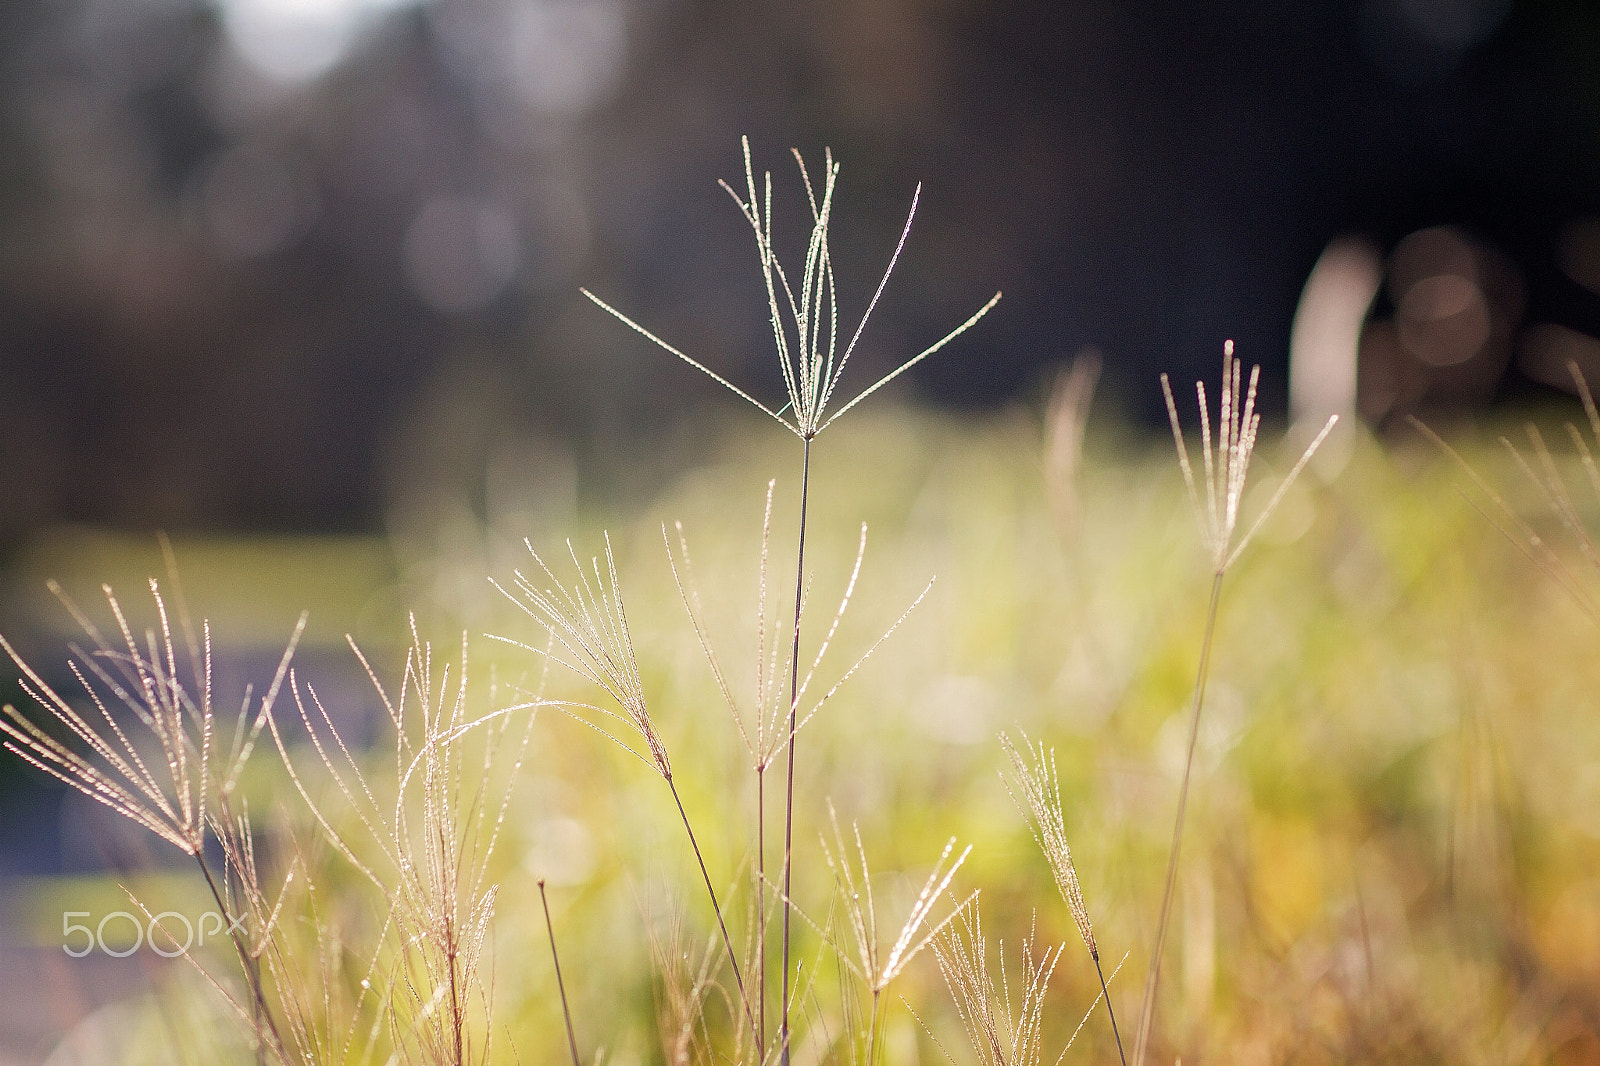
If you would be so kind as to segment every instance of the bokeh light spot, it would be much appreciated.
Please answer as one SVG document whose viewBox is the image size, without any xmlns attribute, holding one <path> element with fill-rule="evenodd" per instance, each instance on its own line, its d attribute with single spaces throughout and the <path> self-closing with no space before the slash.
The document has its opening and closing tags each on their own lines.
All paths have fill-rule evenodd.
<svg viewBox="0 0 1600 1066">
<path fill-rule="evenodd" d="M 403 258 L 407 277 L 417 296 L 434 309 L 448 314 L 483 307 L 503 290 L 516 273 L 522 253 L 515 221 L 501 208 L 458 197 L 439 197 L 428 202 L 410 225 L 404 239 Z"/>
<path fill-rule="evenodd" d="M 260 71 L 279 82 L 296 83 L 312 80 L 334 68 L 346 55 L 365 25 L 385 12 L 416 2 L 412 0 L 218 0 L 229 40 L 244 58 Z"/>
</svg>

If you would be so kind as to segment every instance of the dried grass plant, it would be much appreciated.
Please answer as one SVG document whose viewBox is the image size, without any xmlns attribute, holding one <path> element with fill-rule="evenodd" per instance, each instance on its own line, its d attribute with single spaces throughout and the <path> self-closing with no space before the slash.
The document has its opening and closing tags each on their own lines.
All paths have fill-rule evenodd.
<svg viewBox="0 0 1600 1066">
<path fill-rule="evenodd" d="M 934 918 L 954 878 L 972 851 L 970 844 L 952 859 L 957 841 L 953 836 L 945 845 L 886 953 L 882 947 L 871 873 L 859 825 L 852 823 L 852 841 L 847 845 L 831 803 L 828 808 L 834 841 L 822 840 L 823 856 L 836 879 L 838 900 L 849 944 L 812 923 L 834 950 L 838 960 L 855 979 L 868 1002 L 864 1026 L 858 1020 L 850 1026 L 852 1061 L 874 1066 L 881 1059 L 886 991 L 908 965 L 978 898 L 976 890 L 960 901 L 951 901 L 942 918 Z M 861 1019 L 860 1005 L 846 1000 L 846 1019 Z"/>
<path fill-rule="evenodd" d="M 782 675 L 794 671 L 778 657 L 794 646 L 775 621 L 766 581 L 773 485 L 769 483 L 763 519 L 762 558 L 759 578 L 755 702 L 747 712 L 735 696 L 709 636 L 686 536 L 678 523 L 676 546 L 662 529 L 669 565 L 692 627 L 751 762 L 757 781 L 754 958 L 739 950 L 729 929 L 727 903 L 718 893 L 678 787 L 675 768 L 653 718 L 641 678 L 609 538 L 604 567 L 596 556 L 585 570 L 569 544 L 578 578 L 566 585 L 540 584 L 520 571 L 514 573 L 514 590 L 500 590 L 545 631 L 546 648 L 507 637 L 496 638 L 563 666 L 608 694 L 615 708 L 574 701 L 551 701 L 652 768 L 667 784 L 694 855 L 717 925 L 728 969 L 733 979 L 732 1008 L 745 1021 L 755 1062 L 783 1053 L 784 1038 L 767 1041 L 765 971 L 769 887 L 781 905 L 788 893 L 766 882 L 764 775 L 794 739 L 928 594 L 931 582 L 894 623 L 819 696 L 809 696 L 856 590 L 866 549 L 867 529 L 862 527 L 855 560 L 829 627 L 794 691 L 802 709 L 797 711 L 783 692 Z M 703 961 L 687 983 L 675 962 L 667 983 L 669 1012 L 675 1018 L 672 1056 L 687 1055 L 706 1041 L 703 999 L 716 986 L 717 970 Z M 559 580 L 529 545 L 546 583 Z M 745 974 L 756 972 L 754 995 Z M 795 722 L 785 729 L 785 718 L 793 712 Z"/>
<path fill-rule="evenodd" d="M 1048 947 L 1038 954 L 1032 929 L 1021 943 L 1022 979 L 1019 983 L 1020 997 L 1013 1001 L 1012 989 L 1003 964 L 1006 945 L 999 943 L 999 982 L 990 967 L 988 943 L 982 927 L 981 912 L 977 899 L 933 941 L 932 948 L 978 1066 L 1042 1066 L 1046 993 L 1065 946 Z M 946 1057 L 955 1061 L 947 1050 Z"/>
<path fill-rule="evenodd" d="M 1201 434 L 1202 478 L 1197 480 L 1185 441 L 1169 380 L 1165 374 L 1160 377 L 1181 472 L 1213 574 L 1190 716 L 1184 765 L 1160 911 L 1135 1043 L 1134 1064 L 1143 1066 L 1152 1029 L 1166 937 L 1169 928 L 1194 759 L 1224 576 L 1245 550 L 1336 424 L 1337 416 L 1331 416 L 1297 460 L 1243 536 L 1237 533 L 1248 474 L 1258 439 L 1260 416 L 1255 409 L 1260 366 L 1251 368 L 1246 389 L 1232 340 L 1225 342 L 1215 436 L 1204 382 L 1196 382 Z"/>
<path fill-rule="evenodd" d="M 782 677 L 793 672 L 787 660 L 779 664 L 780 653 L 794 654 L 798 646 L 783 626 L 769 596 L 768 567 L 774 482 L 769 480 L 764 508 L 758 585 L 754 693 L 750 711 L 745 711 L 733 692 L 710 637 L 682 523 L 676 523 L 677 553 L 662 527 L 673 578 L 699 644 L 751 762 L 756 781 L 756 827 L 754 884 L 756 892 L 756 963 L 765 975 L 768 920 L 766 897 L 766 772 L 802 730 L 922 602 L 933 586 L 932 580 L 902 614 L 820 697 L 804 705 L 855 593 L 866 551 L 867 527 L 863 523 L 854 564 L 828 629 L 792 696 L 785 698 Z M 767 996 L 764 979 L 758 991 L 758 1041 L 765 1045 Z M 791 709 L 797 707 L 791 723 L 784 725 Z"/>
<path fill-rule="evenodd" d="M 514 572 L 516 593 L 500 590 L 545 630 L 548 642 L 545 650 L 507 637 L 496 638 L 514 646 L 539 653 L 603 689 L 618 709 L 562 700 L 561 707 L 651 768 L 667 784 L 697 862 L 721 935 L 737 990 L 740 1010 L 759 1044 L 758 1023 L 725 915 L 698 839 L 680 793 L 669 753 L 655 726 L 645 694 L 618 581 L 614 554 L 607 534 L 604 573 L 597 557 L 590 559 L 591 581 L 570 542 L 567 546 L 578 575 L 577 581 L 564 587 L 529 544 L 528 549 L 548 583 L 542 587 L 521 571 Z M 607 719 L 620 722 L 638 738 L 642 751 L 609 729 Z"/>
<path fill-rule="evenodd" d="M 6 706 L 6 747 L 31 764 L 131 820 L 192 858 L 228 930 L 240 971 L 236 980 L 214 970 L 199 952 L 184 953 L 224 998 L 254 1038 L 257 1062 L 302 1066 L 363 1063 L 452 1064 L 490 1060 L 489 996 L 480 975 L 496 891 L 489 878 L 510 792 L 527 743 L 532 714 L 518 737 L 507 742 L 514 715 L 505 708 L 474 720 L 468 712 L 465 646 L 453 682 L 448 667 L 436 672 L 430 647 L 415 636 L 398 697 L 391 700 L 367 666 L 395 732 L 394 776 L 379 783 L 339 733 L 315 689 L 299 680 L 290 662 L 307 619 L 301 617 L 264 696 L 246 695 L 229 737 L 221 735 L 214 702 L 211 627 L 195 631 L 180 605 L 176 627 L 165 595 L 155 580 L 149 584 L 158 625 L 138 634 L 113 591 L 104 590 L 119 640 L 110 641 L 86 613 L 55 589 L 90 643 L 73 649 L 68 668 L 80 688 L 74 699 L 58 691 L 1 638 L 36 709 L 33 715 Z M 316 875 L 329 873 L 313 841 L 276 832 L 266 855 L 241 786 L 263 733 L 270 733 L 289 780 L 304 802 L 322 842 L 377 889 L 382 920 L 358 950 Z M 275 711 L 286 691 L 291 697 L 320 782 L 313 784 Z M 136 898 L 138 909 L 157 927 L 160 918 Z"/>
<path fill-rule="evenodd" d="M 199 637 L 180 610 L 181 646 L 159 582 L 151 578 L 149 587 L 158 624 L 138 635 L 111 587 L 102 589 L 118 635 L 114 641 L 54 583 L 49 586 L 88 639 L 88 646 L 72 645 L 67 667 L 78 685 L 74 700 L 57 691 L 2 637 L 0 644 L 21 674 L 20 685 L 35 707 L 32 716 L 8 704 L 0 724 L 5 748 L 37 768 L 137 824 L 192 858 L 228 929 L 246 991 L 241 999 L 224 978 L 201 965 L 201 970 L 254 1031 L 260 1060 L 288 1061 L 291 1042 L 280 1027 L 261 960 L 274 969 L 279 958 L 272 950 L 282 898 L 295 874 L 292 866 L 274 903 L 260 883 L 247 813 L 236 803 L 235 792 L 283 685 L 306 618 L 297 624 L 266 694 L 258 701 L 247 691 L 226 750 L 221 749 L 212 686 L 213 669 L 210 628 L 204 623 Z M 220 845 L 222 868 L 207 853 L 208 841 Z M 41 724 L 42 720 L 72 739 L 72 744 Z"/>
<path fill-rule="evenodd" d="M 767 171 L 758 187 L 748 138 L 742 141 L 745 187 L 743 196 L 725 181 L 721 184 L 752 228 L 776 352 L 788 401 L 776 410 L 586 290 L 584 294 L 607 312 L 663 350 L 673 354 L 774 419 L 802 442 L 802 457 L 792 637 L 788 661 L 790 680 L 784 748 L 786 755 L 781 897 L 780 1017 L 778 1043 L 783 1066 L 789 1063 L 792 950 L 791 937 L 795 760 L 801 693 L 800 669 L 801 620 L 806 584 L 805 556 L 812 442 L 829 426 L 873 394 L 966 332 L 998 303 L 998 292 L 959 326 L 841 404 L 831 406 L 845 370 L 882 295 L 908 238 L 922 188 L 917 187 L 897 244 L 874 291 L 842 351 L 838 297 L 830 248 L 830 227 L 840 165 L 826 151 L 820 193 L 800 152 L 793 152 L 813 222 L 800 269 L 785 268 L 775 246 L 773 228 L 773 182 Z M 761 1003 L 765 1004 L 765 938 L 757 964 Z M 756 1035 L 764 1043 L 764 1007 Z"/>
<path fill-rule="evenodd" d="M 998 943 L 992 967 L 978 900 L 974 900 L 933 942 L 932 948 L 978 1066 L 1042 1066 L 1045 1024 L 1051 1013 L 1044 1005 L 1049 986 L 1065 949 L 1064 943 L 1037 950 L 1037 930 L 1032 922 L 1020 942 L 1021 974 L 1017 986 L 1021 997 L 1016 999 L 1004 963 L 1005 943 Z M 1052 1063 L 1060 1066 L 1105 994 L 1103 990 L 1084 1014 Z M 923 1028 L 951 1064 L 957 1060 L 925 1024 Z M 1110 978 L 1120 973 L 1120 962 Z"/>
<path fill-rule="evenodd" d="M 345 741 L 315 689 L 291 674 L 290 685 L 299 721 L 327 788 L 342 800 L 337 820 L 300 770 L 276 719 L 268 723 L 291 782 L 334 849 L 375 888 L 385 910 L 385 930 L 392 930 L 392 948 L 375 956 L 372 969 L 389 964 L 380 987 L 368 975 L 360 986 L 384 1001 L 394 1053 L 403 1061 L 456 1066 L 492 1060 L 492 993 L 482 977 L 498 886 L 491 878 L 513 786 L 524 761 L 540 696 L 473 718 L 469 697 L 468 644 L 464 635 L 455 664 L 436 662 L 431 643 L 422 639 L 412 618 L 412 641 L 399 685 L 391 694 L 353 640 L 350 646 L 368 674 L 394 732 L 393 780 L 378 783 Z M 525 721 L 519 734 L 510 733 L 521 710 Z"/>
</svg>

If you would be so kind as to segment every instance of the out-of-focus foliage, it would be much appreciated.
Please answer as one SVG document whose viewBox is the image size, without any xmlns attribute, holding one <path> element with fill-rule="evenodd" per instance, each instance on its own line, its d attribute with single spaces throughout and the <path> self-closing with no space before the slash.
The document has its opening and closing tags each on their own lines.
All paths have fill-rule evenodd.
<svg viewBox="0 0 1600 1066">
<path fill-rule="evenodd" d="M 1091 345 L 1105 354 L 1106 383 L 1134 413 L 1159 419 L 1156 368 L 1188 379 L 1223 335 L 1279 371 L 1306 273 L 1331 239 L 1354 234 L 1391 262 L 1363 359 L 1374 371 L 1370 417 L 1411 410 L 1420 397 L 1466 405 L 1563 376 L 1566 359 L 1600 365 L 1600 56 L 1596 7 L 1583 1 L 1393 0 L 1287 6 L 1166 0 L 855 0 L 805 4 L 768 0 L 9 0 L 0 11 L 0 308 L 0 544 L 61 519 L 146 528 L 374 532 L 393 497 L 418 490 L 393 453 L 466 454 L 486 462 L 557 446 L 623 457 L 663 424 L 692 424 L 708 394 L 622 340 L 577 294 L 582 284 L 736 379 L 775 388 L 756 273 L 746 270 L 749 233 L 713 182 L 739 178 L 738 136 L 750 134 L 761 166 L 784 171 L 788 147 L 845 159 L 835 247 L 847 318 L 855 316 L 920 180 L 925 205 L 894 284 L 856 358 L 862 372 L 885 372 L 950 326 L 944 310 L 1008 294 L 986 325 L 982 364 L 920 366 L 917 387 L 951 406 L 997 405 L 1028 390 L 1042 367 Z M 780 218 L 800 195 L 780 184 Z"/>
<path fill-rule="evenodd" d="M 1600 1054 L 1600 749 L 1594 624 L 1462 498 L 1460 472 L 1424 443 L 1359 440 L 1337 473 L 1313 464 L 1225 583 L 1157 1029 L 1156 1062 L 1588 1062 Z M 1100 985 L 1021 814 L 1006 794 L 998 731 L 1018 727 L 1056 749 L 1068 837 L 1108 976 L 1119 1019 L 1136 1016 L 1182 765 L 1185 719 L 1210 579 L 1170 453 L 1091 433 L 1068 510 L 1048 498 L 1038 427 L 1024 416 L 962 422 L 902 412 L 864 416 L 819 444 L 813 461 L 812 603 L 830 604 L 848 577 L 861 519 L 870 525 L 864 573 L 837 639 L 841 672 L 936 574 L 934 591 L 803 735 L 797 792 L 796 899 L 825 914 L 832 882 L 818 839 L 831 804 L 861 828 L 886 913 L 901 915 L 950 835 L 975 846 L 954 888 L 982 890 L 985 930 L 1010 963 L 1036 917 L 1038 946 L 1066 941 L 1042 1017 L 1049 1060 L 1093 1003 Z M 658 1061 L 651 935 L 698 954 L 715 934 L 672 803 L 652 774 L 576 723 L 543 710 L 511 812 L 491 960 L 494 1020 L 521 1061 L 557 1062 L 565 1041 L 534 880 L 547 878 L 580 1048 L 618 1063 Z M 719 459 L 680 478 L 626 516 L 575 515 L 570 534 L 586 559 L 608 525 L 651 710 L 718 885 L 737 886 L 749 871 L 753 789 L 744 753 L 684 615 L 661 542 L 660 522 L 685 523 L 707 626 L 734 686 L 753 686 L 758 556 L 765 480 L 779 477 L 774 552 L 781 559 L 795 515 L 793 456 L 743 421 L 724 427 Z M 966 1045 L 932 957 L 920 958 L 895 987 L 959 1063 Z M 1463 440 L 1465 454 L 1555 545 L 1563 534 L 1500 452 Z M 884 1033 L 890 1062 L 939 1062 L 944 1054 L 898 1001 Z M 542 641 L 486 584 L 471 624 Z M 504 684 L 540 669 L 533 656 L 477 640 L 474 651 Z M 1114 1062 L 1108 1023 L 1092 1013 L 1066 1062 Z M 462 555 L 503 577 L 516 562 L 515 546 L 489 533 Z M 1256 462 L 1282 472 L 1296 453 L 1264 443 Z M 589 698 L 571 677 L 551 677 L 559 695 Z M 815 608 L 806 640 L 814 647 L 826 608 Z M 831 965 L 817 998 L 830 1011 Z M 424 625 L 451 625 L 437 604 Z"/>
</svg>

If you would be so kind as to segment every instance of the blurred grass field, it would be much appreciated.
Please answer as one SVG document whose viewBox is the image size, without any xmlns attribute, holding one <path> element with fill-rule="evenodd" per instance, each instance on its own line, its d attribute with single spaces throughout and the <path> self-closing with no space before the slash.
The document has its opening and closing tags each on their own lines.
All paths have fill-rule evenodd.
<svg viewBox="0 0 1600 1066">
<path fill-rule="evenodd" d="M 1425 440 L 1349 434 L 1344 462 L 1313 464 L 1225 582 L 1153 1054 L 1158 1063 L 1576 1063 L 1600 1061 L 1600 672 L 1595 623 L 1477 510 L 1464 474 Z M 795 899 L 824 916 L 834 885 L 818 844 L 830 800 L 842 822 L 859 821 L 886 925 L 893 929 L 949 836 L 974 848 L 953 889 L 981 889 L 984 924 L 1009 958 L 1035 919 L 1041 941 L 1068 943 L 1047 998 L 1045 1048 L 1052 1061 L 1100 992 L 1097 978 L 1002 777 L 997 732 L 1021 730 L 1057 750 L 1068 833 L 1104 959 L 1119 1019 L 1136 1019 L 1156 919 L 1210 578 L 1170 445 L 1096 423 L 1069 490 L 1046 485 L 1041 425 L 1025 412 L 970 419 L 882 408 L 827 435 L 813 459 L 807 646 L 812 649 L 848 578 L 862 521 L 869 527 L 863 575 L 818 681 L 829 685 L 937 578 L 925 600 L 799 738 Z M 491 963 L 497 1062 L 559 1062 L 566 1045 L 535 881 L 546 878 L 580 1048 L 615 1064 L 662 1061 L 649 933 L 677 927 L 696 951 L 714 928 L 671 802 L 658 779 L 592 732 L 544 708 L 510 813 Z M 740 699 L 751 693 L 763 492 L 777 478 L 772 585 L 781 604 L 795 520 L 798 457 L 771 433 L 738 420 L 716 428 L 712 458 L 628 506 L 544 511 L 531 532 L 541 554 L 559 559 L 567 535 L 586 560 L 609 528 L 647 692 L 718 886 L 749 880 L 754 778 L 673 585 L 660 525 L 683 521 L 710 634 Z M 528 562 L 515 518 L 449 525 L 430 551 L 369 543 L 335 566 L 352 587 L 301 589 L 372 644 L 376 665 L 398 675 L 404 603 L 447 652 L 469 630 L 475 675 L 504 686 L 539 674 L 536 658 L 482 638 L 487 631 L 541 644 L 543 635 L 485 582 Z M 228 1061 L 227 1039 L 174 1051 L 173 1032 L 230 1025 L 181 961 L 142 960 L 149 991 L 129 1007 L 146 1021 L 117 1046 L 118 1062 Z M 931 956 L 921 957 L 895 986 L 885 1040 L 892 1063 L 972 1062 Z M 1450 438 L 1586 581 L 1600 581 L 1489 432 Z M 15 891 L 33 946 L 52 951 L 58 886 L 36 880 Z M 1064 1062 L 1117 1061 L 1104 1012 L 1091 1013 Z M 250 582 L 189 579 L 197 605 L 231 594 L 231 612 L 249 616 Z M 1264 445 L 1248 514 L 1295 457 L 1275 442 Z M 273 556 L 272 604 L 297 592 L 291 548 Z M 81 584 L 95 555 L 43 558 Z M 304 822 L 292 795 L 263 781 L 260 798 Z M 797 1064 L 833 1058 L 813 1035 L 796 1047 Z M 557 673 L 555 691 L 588 699 L 581 684 Z M 813 1017 L 832 1017 L 824 972 Z M 799 956 L 817 955 L 817 937 L 804 935 Z"/>
</svg>

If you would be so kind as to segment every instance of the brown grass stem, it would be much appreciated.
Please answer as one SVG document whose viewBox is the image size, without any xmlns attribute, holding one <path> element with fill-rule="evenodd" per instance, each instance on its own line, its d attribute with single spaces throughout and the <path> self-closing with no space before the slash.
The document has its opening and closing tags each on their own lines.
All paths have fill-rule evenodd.
<svg viewBox="0 0 1600 1066">
<path fill-rule="evenodd" d="M 454 1055 L 452 1061 L 459 1066 L 464 1066 L 466 1060 L 464 1053 L 464 1015 L 461 995 L 458 962 L 460 955 L 455 923 L 451 920 L 446 922 L 444 935 L 445 945 L 444 950 L 451 1004 L 451 1025 Z M 443 838 L 441 834 L 441 859 L 445 859 Z"/>
<path fill-rule="evenodd" d="M 257 961 L 243 939 L 243 932 L 235 927 L 233 911 L 227 906 L 223 895 L 202 853 L 197 851 L 195 857 L 204 880 L 221 914 L 229 921 L 230 929 L 229 937 L 235 948 L 252 997 L 253 1011 L 257 1023 L 258 1061 L 264 1061 L 261 1054 L 261 1045 L 270 1043 L 273 1053 L 283 1062 L 288 1063 L 285 1045 L 271 1011 L 266 1002 Z"/>
<path fill-rule="evenodd" d="M 558 988 L 573 1066 L 581 1066 L 572 1017 L 564 985 L 547 897 L 545 878 L 540 878 L 537 883 L 540 893 Z"/>
<path fill-rule="evenodd" d="M 765 766 L 760 764 L 756 768 L 757 786 L 757 865 L 756 880 L 757 902 L 757 966 L 758 970 L 757 991 L 757 1019 L 758 1053 L 764 1057 L 765 1051 L 767 984 L 767 918 L 765 904 L 766 871 L 765 866 L 765 807 L 764 790 Z"/>
<path fill-rule="evenodd" d="M 790 1066 L 790 998 L 792 863 L 795 758 L 799 678 L 800 625 L 804 591 L 804 558 L 809 477 L 810 436 L 803 440 L 803 459 L 799 532 L 797 552 L 795 609 L 791 658 L 791 687 L 788 729 L 783 870 L 783 898 L 780 1057 L 781 1066 Z"/>
<path fill-rule="evenodd" d="M 750 1003 L 748 994 L 722 910 L 698 842 L 673 778 L 667 774 L 666 779 L 678 809 L 710 899 L 727 953 L 744 1014 L 753 1034 L 758 1034 L 757 1024 Z"/>
<path fill-rule="evenodd" d="M 883 1013 L 881 1009 L 881 989 L 874 989 L 872 993 L 872 1006 L 869 1027 L 869 1039 L 866 1058 L 866 1066 L 876 1066 L 880 1042 L 880 1034 L 883 1024 Z"/>
<path fill-rule="evenodd" d="M 1225 567 L 1219 567 L 1214 575 L 1202 644 L 1191 714 L 1185 762 L 1155 942 L 1148 974 L 1135 1045 L 1134 1066 L 1143 1066 L 1152 1025 L 1164 946 L 1170 924 L 1172 902 L 1175 895 L 1176 879 L 1200 717 L 1203 705 L 1213 640 Z"/>
<path fill-rule="evenodd" d="M 1108 989 L 1098 952 L 1094 952 L 1092 957 L 1102 989 L 1102 996 L 1105 1001 L 1119 1055 L 1119 1060 L 1123 1066 L 1127 1063 Z"/>
</svg>

